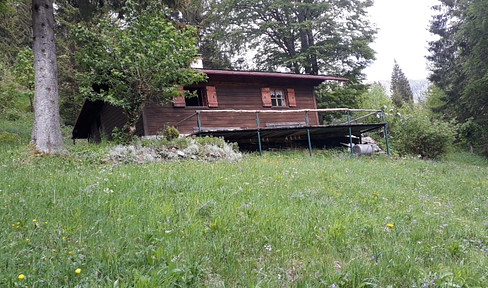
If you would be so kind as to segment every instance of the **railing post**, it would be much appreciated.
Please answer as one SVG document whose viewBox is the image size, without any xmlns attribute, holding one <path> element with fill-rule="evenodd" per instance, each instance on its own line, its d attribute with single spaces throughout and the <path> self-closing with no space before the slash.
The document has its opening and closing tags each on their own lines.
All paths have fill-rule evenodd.
<svg viewBox="0 0 488 288">
<path fill-rule="evenodd" d="M 197 124 L 199 132 L 201 132 L 201 122 L 200 118 L 199 114 L 200 116 L 200 111 L 196 111 L 197 119 Z"/>
<path fill-rule="evenodd" d="M 257 133 L 259 149 L 260 156 L 262 156 L 262 147 L 260 133 L 260 129 L 259 125 L 260 127 L 259 116 L 259 111 L 256 111 L 256 117 L 257 129 Z"/>
<path fill-rule="evenodd" d="M 310 130 L 308 126 L 309 126 L 309 120 L 308 111 L 304 112 L 307 114 L 305 114 L 306 118 L 307 132 L 307 134 L 308 144 L 310 157 L 312 157 L 312 147 L 311 143 Z"/>
<path fill-rule="evenodd" d="M 348 109 L 347 112 L 347 117 L 349 129 L 349 133 L 350 147 L 351 154 L 355 153 L 354 152 L 353 149 L 352 134 L 350 118 L 350 113 Z"/>
<path fill-rule="evenodd" d="M 387 124 L 385 120 L 384 111 L 382 111 L 382 119 L 385 124 L 384 129 L 384 133 L 386 142 L 387 150 L 387 155 L 390 156 L 389 141 L 388 139 Z"/>
</svg>

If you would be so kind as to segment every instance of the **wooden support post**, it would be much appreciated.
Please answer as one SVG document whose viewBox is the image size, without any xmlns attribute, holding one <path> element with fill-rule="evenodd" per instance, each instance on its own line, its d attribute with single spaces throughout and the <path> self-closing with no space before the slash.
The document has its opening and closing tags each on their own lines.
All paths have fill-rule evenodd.
<svg viewBox="0 0 488 288">
<path fill-rule="evenodd" d="M 196 111 L 197 119 L 197 124 L 199 132 L 201 132 L 201 124 L 200 115 L 200 111 Z"/>
<path fill-rule="evenodd" d="M 308 126 L 309 126 L 309 120 L 308 111 L 304 112 L 307 114 L 305 114 L 306 118 L 307 131 L 307 135 L 308 143 L 310 157 L 314 156 L 312 154 L 312 147 L 311 143 L 310 130 Z"/>
<path fill-rule="evenodd" d="M 388 139 L 387 124 L 385 120 L 384 111 L 382 111 L 382 119 L 385 124 L 384 129 L 384 134 L 386 142 L 387 150 L 387 155 L 390 156 L 389 141 Z"/>
<path fill-rule="evenodd" d="M 349 132 L 350 148 L 351 154 L 355 153 L 354 152 L 353 149 L 352 134 L 350 117 L 350 113 L 348 109 L 347 113 L 347 117 L 349 128 Z"/>
<path fill-rule="evenodd" d="M 259 125 L 260 127 L 259 118 L 259 113 L 260 112 L 256 111 L 256 117 L 257 129 L 257 133 L 259 149 L 260 156 L 262 156 L 262 147 L 260 133 L 260 129 Z"/>
</svg>

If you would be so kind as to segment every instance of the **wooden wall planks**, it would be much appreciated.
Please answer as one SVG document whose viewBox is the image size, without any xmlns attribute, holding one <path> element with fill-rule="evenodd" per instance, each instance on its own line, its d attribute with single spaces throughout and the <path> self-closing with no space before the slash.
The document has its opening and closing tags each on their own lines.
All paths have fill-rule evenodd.
<svg viewBox="0 0 488 288">
<path fill-rule="evenodd" d="M 164 128 L 165 125 L 178 126 L 180 133 L 187 134 L 192 133 L 197 124 L 196 116 L 176 125 L 179 121 L 193 114 L 196 110 L 215 109 L 265 110 L 270 110 L 281 109 L 285 110 L 296 109 L 316 109 L 312 86 L 282 87 L 270 86 L 276 88 L 295 88 L 296 107 L 291 108 L 287 107 L 281 108 L 263 107 L 261 96 L 261 86 L 251 85 L 235 85 L 235 83 L 230 85 L 221 84 L 216 86 L 216 91 L 218 102 L 218 107 L 214 108 L 202 107 L 189 107 L 181 108 L 175 107 L 171 104 L 163 106 L 155 103 L 147 105 L 144 110 L 146 121 L 146 125 L 145 130 L 148 135 L 154 135 Z M 252 128 L 256 128 L 256 113 L 201 113 L 200 118 L 203 127 L 231 127 Z M 267 123 L 292 122 L 305 122 L 305 113 L 300 112 L 298 113 L 285 113 L 281 114 L 275 113 L 260 113 L 259 117 L 262 128 Z M 309 113 L 310 124 L 314 125 L 318 124 L 318 120 L 317 113 Z"/>
</svg>

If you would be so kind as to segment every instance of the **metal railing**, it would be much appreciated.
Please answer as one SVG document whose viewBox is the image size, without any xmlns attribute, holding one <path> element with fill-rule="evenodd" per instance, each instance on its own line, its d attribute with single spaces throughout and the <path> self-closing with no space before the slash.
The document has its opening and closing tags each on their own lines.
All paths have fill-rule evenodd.
<svg viewBox="0 0 488 288">
<path fill-rule="evenodd" d="M 296 113 L 302 112 L 306 114 L 304 116 L 305 120 L 305 126 L 307 133 L 307 137 L 310 155 L 312 157 L 312 149 L 310 133 L 310 129 L 309 112 L 346 112 L 347 116 L 347 122 L 340 124 L 344 125 L 351 125 L 353 122 L 358 123 L 359 121 L 375 115 L 381 115 L 381 119 L 385 123 L 384 128 L 384 132 L 387 149 L 387 154 L 390 155 L 387 127 L 387 123 L 385 121 L 384 113 L 382 110 L 364 109 L 334 108 L 329 108 L 325 109 L 306 109 L 284 110 L 239 110 L 231 109 L 213 110 L 215 109 L 207 110 L 197 110 L 189 116 L 176 123 L 175 126 L 177 126 L 183 122 L 188 120 L 196 116 L 198 129 L 198 132 L 202 132 L 202 124 L 200 114 L 207 113 L 255 113 L 256 119 L 258 143 L 260 155 L 262 155 L 262 149 L 259 113 Z M 351 126 L 348 127 L 349 132 L 350 148 L 351 153 L 354 153 L 353 150 L 352 131 Z M 352 119 L 351 118 L 351 112 L 368 112 L 368 114 Z"/>
</svg>

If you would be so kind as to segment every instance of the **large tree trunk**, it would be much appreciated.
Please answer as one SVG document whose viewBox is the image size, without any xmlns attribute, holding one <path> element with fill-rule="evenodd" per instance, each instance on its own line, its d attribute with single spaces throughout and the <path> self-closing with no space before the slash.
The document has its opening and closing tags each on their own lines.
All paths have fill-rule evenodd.
<svg viewBox="0 0 488 288">
<path fill-rule="evenodd" d="M 54 14 L 52 0 L 32 0 L 32 12 L 34 41 L 33 45 L 34 59 L 35 92 L 34 101 L 34 123 L 31 137 L 31 141 L 37 151 L 48 154 L 57 153 L 66 153 L 67 151 L 63 142 L 60 125 L 57 73 L 56 52 L 54 34 Z"/>
</svg>

